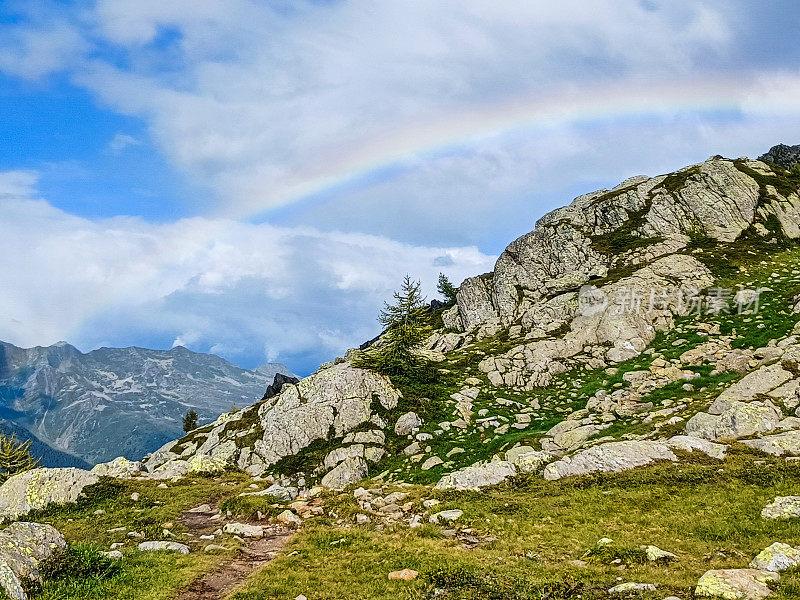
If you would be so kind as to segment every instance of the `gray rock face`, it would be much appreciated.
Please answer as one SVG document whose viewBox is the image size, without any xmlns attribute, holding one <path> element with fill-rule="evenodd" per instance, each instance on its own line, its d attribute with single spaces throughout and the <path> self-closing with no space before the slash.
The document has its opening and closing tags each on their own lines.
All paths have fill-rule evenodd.
<svg viewBox="0 0 800 600">
<path fill-rule="evenodd" d="M 446 475 L 440 479 L 436 486 L 437 489 L 476 489 L 499 484 L 507 478 L 516 474 L 516 467 L 508 461 L 492 461 L 484 463 L 479 463 Z"/>
<path fill-rule="evenodd" d="M 368 472 L 368 467 L 367 462 L 362 458 L 356 457 L 346 459 L 340 463 L 325 475 L 322 479 L 321 484 L 326 487 L 333 490 L 341 490 L 352 484 L 357 483 L 365 478 Z"/>
<path fill-rule="evenodd" d="M 460 330 L 468 330 L 497 318 L 506 326 L 517 320 L 530 324 L 528 315 L 549 298 L 575 290 L 596 277 L 604 277 L 609 270 L 621 265 L 637 265 L 678 251 L 689 242 L 688 233 L 701 233 L 716 240 L 731 242 L 753 223 L 771 213 L 776 215 L 790 237 L 800 236 L 796 221 L 800 213 L 800 197 L 777 198 L 759 209 L 759 183 L 743 171 L 749 168 L 769 175 L 772 167 L 757 161 L 738 162 L 714 157 L 707 161 L 666 176 L 630 179 L 611 191 L 603 190 L 576 198 L 570 206 L 553 211 L 539 220 L 534 231 L 511 243 L 499 258 L 492 274 L 466 280 L 460 289 L 457 299 L 459 323 L 455 323 L 454 314 L 448 314 L 449 326 L 460 325 Z M 636 225 L 620 237 L 643 239 L 630 250 L 605 247 L 598 237 L 630 226 L 633 221 Z"/>
<path fill-rule="evenodd" d="M 50 525 L 26 522 L 18 522 L 12 524 L 0 533 L 0 585 L 8 597 L 14 600 L 27 600 L 27 596 L 23 588 L 22 582 L 26 580 L 42 583 L 42 578 L 38 568 L 40 562 L 47 559 L 55 552 L 66 547 L 66 543 L 62 535 Z"/>
<path fill-rule="evenodd" d="M 618 472 L 646 465 L 660 460 L 676 461 L 677 457 L 665 442 L 645 441 L 623 441 L 619 442 L 611 442 L 592 447 L 547 465 L 543 472 L 544 479 L 554 480 L 569 476 L 583 475 L 595 472 Z"/>
<path fill-rule="evenodd" d="M 38 468 L 10 477 L 0 488 L 0 518 L 13 520 L 35 509 L 41 509 L 53 504 L 68 504 L 76 501 L 85 487 L 95 483 L 99 480 L 99 476 L 91 472 L 73 468 L 58 468 L 54 469 Z"/>
<path fill-rule="evenodd" d="M 565 370 L 562 359 L 569 358 L 582 351 L 587 345 L 610 346 L 604 357 L 610 362 L 617 362 L 637 356 L 655 337 L 658 331 L 670 328 L 673 323 L 673 315 L 680 312 L 679 293 L 669 294 L 662 305 L 642 309 L 630 305 L 633 294 L 647 295 L 653 290 L 703 289 L 713 282 L 709 270 L 693 257 L 682 255 L 672 255 L 659 259 L 617 282 L 598 289 L 582 289 L 570 314 L 561 315 L 562 322 L 569 324 L 570 330 L 562 338 L 537 340 L 517 346 L 502 355 L 488 357 L 479 364 L 480 371 L 484 371 L 494 385 L 528 390 L 549 385 L 553 376 Z M 578 305 L 583 297 L 590 292 L 599 304 L 578 310 Z"/>
<path fill-rule="evenodd" d="M 53 346 L 24 349 L 0 341 L 0 394 L 4 407 L 16 414 L 15 421 L 53 449 L 75 456 L 91 464 L 110 460 L 119 455 L 135 460 L 182 434 L 182 416 L 191 408 L 198 412 L 201 422 L 210 422 L 233 404 L 250 405 L 261 397 L 277 371 L 292 375 L 284 365 L 265 365 L 253 371 L 241 369 L 217 356 L 194 353 L 182 347 L 161 351 L 138 348 L 103 348 L 84 354 L 68 344 L 60 343 Z M 61 462 L 49 466 L 78 466 Z"/>
</svg>

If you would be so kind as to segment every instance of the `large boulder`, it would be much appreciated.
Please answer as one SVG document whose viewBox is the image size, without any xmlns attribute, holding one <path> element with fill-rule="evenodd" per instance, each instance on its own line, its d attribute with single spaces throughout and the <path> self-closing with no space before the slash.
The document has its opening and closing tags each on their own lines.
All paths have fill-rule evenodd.
<svg viewBox="0 0 800 600">
<path fill-rule="evenodd" d="M 129 479 L 142 474 L 142 463 L 139 461 L 131 461 L 124 457 L 118 457 L 109 462 L 97 464 L 91 470 L 92 473 L 101 476 L 108 476 L 123 479 Z"/>
<path fill-rule="evenodd" d="M 752 569 L 709 570 L 699 579 L 695 592 L 695 597 L 704 597 L 721 598 L 725 600 L 760 600 L 771 595 L 771 591 L 767 584 L 772 581 L 777 581 L 781 578 L 777 573 Z"/>
<path fill-rule="evenodd" d="M 437 489 L 477 489 L 493 485 L 497 485 L 509 477 L 515 475 L 517 471 L 516 467 L 511 462 L 495 460 L 488 462 L 480 463 L 467 467 L 446 475 L 440 479 L 436 486 Z"/>
<path fill-rule="evenodd" d="M 35 509 L 42 509 L 53 504 L 58 505 L 72 503 L 76 501 L 86 486 L 96 483 L 100 479 L 97 474 L 75 468 L 38 468 L 10 477 L 0 488 L 0 519 L 9 519 L 13 520 Z"/>
<path fill-rule="evenodd" d="M 399 417 L 394 427 L 395 434 L 399 436 L 406 436 L 410 434 L 421 427 L 423 423 L 422 419 L 414 412 L 407 412 Z"/>
<path fill-rule="evenodd" d="M 368 465 L 365 459 L 360 457 L 350 457 L 345 459 L 330 471 L 322 478 L 321 483 L 323 486 L 333 490 L 341 490 L 350 485 L 358 482 L 366 478 L 368 471 Z"/>
<path fill-rule="evenodd" d="M 783 413 L 769 401 L 763 402 L 759 401 L 745 402 L 737 400 L 722 400 L 718 399 L 710 408 L 708 413 L 702 412 L 696 414 L 687 422 L 685 430 L 688 435 L 712 441 L 732 439 L 766 433 L 775 430 L 784 417 Z"/>
<path fill-rule="evenodd" d="M 595 472 L 618 472 L 646 465 L 658 461 L 676 461 L 677 457 L 666 443 L 654 441 L 623 441 L 619 442 L 610 442 L 592 447 L 547 465 L 543 472 L 544 479 L 554 480 L 569 476 L 584 475 Z"/>
<path fill-rule="evenodd" d="M 782 456 L 786 454 L 793 455 L 800 455 L 800 431 L 796 430 L 782 433 L 764 436 L 760 438 L 749 440 L 743 440 L 742 443 L 757 449 L 763 452 L 777 456 Z"/>
<path fill-rule="evenodd" d="M 26 522 L 18 522 L 12 524 L 0 533 L 0 585 L 8 597 L 14 600 L 26 600 L 27 596 L 23 588 L 23 583 L 27 581 L 42 583 L 42 578 L 39 569 L 39 563 L 49 558 L 55 552 L 66 547 L 66 543 L 62 535 L 50 525 Z"/>
</svg>

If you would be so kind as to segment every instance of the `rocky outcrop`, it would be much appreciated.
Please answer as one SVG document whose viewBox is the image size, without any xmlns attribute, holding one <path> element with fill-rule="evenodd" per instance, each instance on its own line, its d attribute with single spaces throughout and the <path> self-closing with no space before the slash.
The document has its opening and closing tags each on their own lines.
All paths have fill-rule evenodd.
<svg viewBox="0 0 800 600">
<path fill-rule="evenodd" d="M 800 145 L 789 146 L 784 144 L 779 144 L 774 146 L 766 153 L 759 157 L 759 161 L 776 164 L 788 170 L 792 169 L 796 165 L 800 162 Z"/>
<path fill-rule="evenodd" d="M 7 520 L 13 520 L 35 509 L 42 509 L 50 505 L 58 505 L 72 503 L 78 499 L 86 486 L 97 483 L 99 476 L 91 472 L 73 468 L 58 468 L 52 469 L 38 468 L 10 477 L 0 488 L 0 519 Z"/>
<path fill-rule="evenodd" d="M 562 338 L 537 340 L 522 344 L 502 355 L 489 357 L 480 363 L 479 367 L 494 385 L 528 390 L 549 385 L 554 376 L 567 370 L 564 361 L 582 351 L 588 346 L 598 348 L 598 358 L 611 363 L 623 361 L 640 354 L 655 337 L 658 331 L 669 329 L 674 324 L 674 314 L 680 314 L 685 295 L 708 286 L 714 281 L 707 268 L 690 256 L 676 254 L 659 259 L 621 280 L 601 288 L 585 288 L 575 295 L 567 313 L 562 314 L 562 321 L 569 324 L 569 330 Z M 660 302 L 651 306 L 648 299 L 655 291 L 662 295 Z"/>
<path fill-rule="evenodd" d="M 774 176 L 771 167 L 762 162 L 743 160 L 733 161 L 714 156 L 707 161 L 666 176 L 630 179 L 611 191 L 603 190 L 579 197 L 569 206 L 553 211 L 539 220 L 534 231 L 511 243 L 498 259 L 493 273 L 464 281 L 457 297 L 459 323 L 454 318 L 454 310 L 448 314 L 448 326 L 466 331 L 497 318 L 505 327 L 517 322 L 532 329 L 533 316 L 542 303 L 567 292 L 575 291 L 595 278 L 602 278 L 615 268 L 647 263 L 661 256 L 678 252 L 689 242 L 689 235 L 700 235 L 723 242 L 732 242 L 748 228 L 772 215 L 777 216 L 787 237 L 800 237 L 796 223 L 800 204 L 797 193 L 785 198 L 772 188 L 766 198 L 756 177 Z"/>
<path fill-rule="evenodd" d="M 50 525 L 27 522 L 16 522 L 0 532 L 0 585 L 8 598 L 15 600 L 28 600 L 23 586 L 28 582 L 42 584 L 42 577 L 38 565 L 56 552 L 67 547 L 62 535 Z"/>
<path fill-rule="evenodd" d="M 355 432 L 363 442 L 357 442 L 355 437 L 344 439 L 357 428 L 371 425 L 376 428 L 385 426 L 376 412 L 394 409 L 401 395 L 384 376 L 342 362 L 322 369 L 297 383 L 283 383 L 279 394 L 244 410 L 224 415 L 210 426 L 191 433 L 184 439 L 166 445 L 144 461 L 146 469 L 155 474 L 166 471 L 179 475 L 187 472 L 217 470 L 233 464 L 253 474 L 260 474 L 285 457 L 296 455 L 316 441 L 338 441 L 351 449 L 327 458 L 327 468 L 333 468 L 348 457 L 377 461 L 382 455 L 383 431 L 376 431 L 377 435 L 367 431 Z"/>
<path fill-rule="evenodd" d="M 285 384 L 296 384 L 300 382 L 299 378 L 287 375 L 283 373 L 277 373 L 274 378 L 273 382 L 267 387 L 262 400 L 266 400 L 279 394 Z"/>
</svg>

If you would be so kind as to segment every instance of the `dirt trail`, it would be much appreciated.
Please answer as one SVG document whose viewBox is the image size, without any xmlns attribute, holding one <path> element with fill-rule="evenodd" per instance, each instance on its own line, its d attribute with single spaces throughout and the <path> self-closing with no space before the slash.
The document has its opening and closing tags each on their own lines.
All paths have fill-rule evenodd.
<svg viewBox="0 0 800 600">
<path fill-rule="evenodd" d="M 199 577 L 175 596 L 176 600 L 221 600 L 242 584 L 249 575 L 262 567 L 278 555 L 294 532 L 280 525 L 264 525 L 260 523 L 253 523 L 263 526 L 265 536 L 257 540 L 247 540 L 238 556 L 223 559 L 214 570 Z M 218 512 L 216 506 L 208 506 L 208 510 L 199 511 L 195 510 L 185 513 L 181 518 L 181 522 L 195 538 L 212 533 L 223 525 L 224 520 L 211 518 Z M 204 545 L 215 542 L 209 541 L 197 547 L 194 551 L 202 551 Z"/>
</svg>

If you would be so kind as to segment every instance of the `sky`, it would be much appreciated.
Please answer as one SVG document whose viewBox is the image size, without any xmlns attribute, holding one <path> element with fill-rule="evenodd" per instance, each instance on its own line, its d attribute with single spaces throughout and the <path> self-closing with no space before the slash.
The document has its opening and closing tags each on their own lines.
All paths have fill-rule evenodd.
<svg viewBox="0 0 800 600">
<path fill-rule="evenodd" d="M 0 4 L 0 286 L 0 340 L 27 347 L 65 340 L 86 351 L 103 346 L 186 347 L 199 352 L 212 352 L 246 368 L 278 360 L 302 375 L 380 332 L 376 314 L 407 273 L 420 280 L 430 300 L 440 271 L 454 282 L 489 271 L 507 243 L 533 229 L 538 217 L 584 193 L 613 186 L 632 175 L 665 173 L 716 155 L 757 157 L 776 143 L 800 144 L 800 5 L 791 0 L 560 0 L 444 0 L 364 1 L 138 0 L 54 1 L 6 0 Z"/>
</svg>

